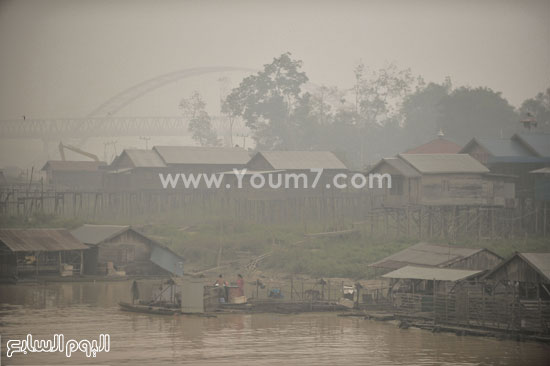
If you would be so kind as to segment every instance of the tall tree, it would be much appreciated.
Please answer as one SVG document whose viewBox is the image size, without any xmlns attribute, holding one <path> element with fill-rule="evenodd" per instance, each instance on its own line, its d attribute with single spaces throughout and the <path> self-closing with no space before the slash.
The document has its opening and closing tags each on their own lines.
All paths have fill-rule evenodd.
<svg viewBox="0 0 550 366">
<path fill-rule="evenodd" d="M 264 69 L 256 74 L 245 78 L 238 87 L 232 90 L 225 100 L 224 111 L 234 117 L 240 117 L 244 119 L 247 127 L 253 131 L 257 147 L 261 149 L 293 149 L 297 147 L 299 139 L 297 135 L 301 121 L 297 119 L 295 115 L 297 111 L 308 98 L 302 91 L 302 87 L 308 80 L 306 74 L 300 70 L 302 65 L 301 61 L 292 59 L 290 53 L 284 53 L 269 64 L 264 65 Z"/>
<path fill-rule="evenodd" d="M 188 129 L 192 134 L 192 138 L 202 146 L 220 146 L 221 142 L 212 126 L 211 119 L 205 109 L 206 105 L 201 96 L 197 91 L 194 91 L 189 98 L 182 99 L 179 106 L 182 111 L 184 116 L 189 120 Z"/>
<path fill-rule="evenodd" d="M 375 124 L 382 125 L 397 118 L 404 100 L 410 93 L 416 80 L 409 69 L 399 69 L 394 63 L 378 70 L 370 71 L 361 63 L 355 68 L 354 72 L 356 80 L 356 84 L 354 88 L 355 96 L 356 112 L 359 117 L 359 123 L 363 125 L 371 125 Z"/>
</svg>

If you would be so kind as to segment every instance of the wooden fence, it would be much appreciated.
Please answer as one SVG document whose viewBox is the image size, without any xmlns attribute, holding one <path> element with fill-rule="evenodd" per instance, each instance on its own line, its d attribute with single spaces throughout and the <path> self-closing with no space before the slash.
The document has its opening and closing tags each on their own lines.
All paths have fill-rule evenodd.
<svg viewBox="0 0 550 366">
<path fill-rule="evenodd" d="M 242 190 L 215 191 L 211 190 L 200 190 L 112 192 L 64 191 L 46 190 L 38 185 L 31 188 L 0 188 L 0 219 L 12 216 L 31 216 L 37 214 L 52 214 L 67 218 L 79 218 L 90 221 L 121 220 L 130 220 L 141 217 L 150 218 L 160 214 L 174 212 L 183 218 L 218 215 L 245 221 L 266 224 L 300 224 L 304 226 L 304 232 L 308 232 L 308 225 L 320 226 L 327 231 L 355 229 L 373 237 L 427 239 L 431 238 L 455 240 L 461 238 L 475 238 L 479 240 L 491 238 L 537 236 L 549 235 L 550 219 L 547 202 L 521 204 L 514 208 L 479 206 L 436 206 L 412 205 L 401 207 L 379 207 L 372 195 L 362 190 L 319 190 L 311 192 L 288 190 L 273 193 Z"/>
</svg>

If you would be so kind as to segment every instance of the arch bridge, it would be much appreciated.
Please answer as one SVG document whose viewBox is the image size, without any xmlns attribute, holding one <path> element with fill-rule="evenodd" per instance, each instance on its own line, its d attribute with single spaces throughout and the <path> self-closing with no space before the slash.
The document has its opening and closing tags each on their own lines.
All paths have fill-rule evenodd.
<svg viewBox="0 0 550 366">
<path fill-rule="evenodd" d="M 17 139 L 34 138 L 39 138 L 46 141 L 57 140 L 61 138 L 79 138 L 84 139 L 94 137 L 125 136 L 139 135 L 160 136 L 187 135 L 187 121 L 180 116 L 128 117 L 114 116 L 121 110 L 130 103 L 152 91 L 182 79 L 207 74 L 225 72 L 252 72 L 257 71 L 249 68 L 222 66 L 214 66 L 185 69 L 165 74 L 136 84 L 112 97 L 94 110 L 86 118 L 34 119 L 0 120 L 0 138 L 13 138 Z"/>
</svg>

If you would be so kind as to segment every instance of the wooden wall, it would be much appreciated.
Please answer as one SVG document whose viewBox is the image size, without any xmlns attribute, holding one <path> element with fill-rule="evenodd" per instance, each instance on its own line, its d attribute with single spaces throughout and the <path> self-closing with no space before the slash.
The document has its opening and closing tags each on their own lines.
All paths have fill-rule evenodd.
<svg viewBox="0 0 550 366">
<path fill-rule="evenodd" d="M 497 265 L 501 263 L 503 259 L 487 250 L 483 250 L 473 255 L 455 262 L 446 267 L 451 268 L 462 269 L 479 270 L 486 270 L 494 268 Z"/>
<path fill-rule="evenodd" d="M 528 263 L 518 256 L 515 256 L 514 258 L 491 274 L 487 279 L 497 282 L 502 281 L 511 281 L 531 283 L 542 283 L 549 284 L 550 282 L 543 277 Z"/>
</svg>

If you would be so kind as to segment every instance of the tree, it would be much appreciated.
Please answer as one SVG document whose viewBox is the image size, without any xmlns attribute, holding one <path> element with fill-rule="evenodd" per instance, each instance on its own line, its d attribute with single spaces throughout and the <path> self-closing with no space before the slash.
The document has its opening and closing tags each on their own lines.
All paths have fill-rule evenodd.
<svg viewBox="0 0 550 366">
<path fill-rule="evenodd" d="M 403 102 L 402 112 L 404 120 L 404 127 L 408 137 L 407 143 L 411 146 L 426 142 L 435 137 L 440 129 L 444 132 L 445 136 L 462 145 L 474 137 L 490 138 L 509 137 L 514 133 L 518 120 L 518 116 L 513 107 L 497 92 L 485 87 L 472 88 L 468 87 L 460 87 L 453 90 L 449 78 L 442 84 L 430 83 L 424 87 L 419 88 Z"/>
<path fill-rule="evenodd" d="M 461 87 L 452 91 L 448 96 L 444 97 L 438 105 L 440 111 L 438 123 L 445 133 L 459 143 L 463 144 L 474 137 L 489 138 L 510 137 L 515 131 L 519 118 L 514 108 L 503 98 L 499 92 L 495 92 L 491 89 L 486 87 L 471 88 L 469 87 Z"/>
<path fill-rule="evenodd" d="M 183 114 L 189 121 L 188 129 L 192 134 L 192 138 L 202 146 L 220 146 L 221 142 L 218 138 L 216 133 L 212 126 L 211 119 L 205 109 L 206 105 L 201 96 L 197 91 L 193 92 L 189 98 L 185 98 L 180 101 L 179 108 L 182 110 Z"/>
<path fill-rule="evenodd" d="M 398 116 L 403 102 L 407 95 L 409 95 L 415 81 L 410 69 L 398 69 L 396 65 L 392 64 L 375 71 L 369 71 L 361 62 L 354 70 L 356 81 L 354 88 L 355 96 L 355 109 L 358 116 L 358 123 L 365 125 L 383 125 L 388 121 L 395 120 Z M 418 79 L 420 83 L 422 79 Z"/>
<path fill-rule="evenodd" d="M 296 118 L 295 113 L 308 100 L 307 93 L 302 93 L 301 87 L 308 81 L 306 74 L 300 71 L 302 61 L 292 59 L 290 53 L 285 53 L 274 59 L 272 63 L 264 65 L 264 69 L 256 74 L 247 77 L 226 97 L 223 109 L 225 113 L 234 117 L 240 117 L 244 119 L 247 127 L 253 131 L 257 147 L 261 149 L 292 149 L 297 147 L 299 139 L 296 135 L 301 121 Z"/>
<path fill-rule="evenodd" d="M 401 111 L 404 121 L 404 130 L 409 137 L 408 142 L 409 146 L 416 146 L 424 143 L 436 136 L 439 130 L 444 128 L 439 124 L 443 118 L 440 103 L 449 95 L 452 85 L 448 77 L 443 84 L 431 83 L 425 86 L 419 88 L 405 99 Z"/>
</svg>

